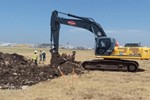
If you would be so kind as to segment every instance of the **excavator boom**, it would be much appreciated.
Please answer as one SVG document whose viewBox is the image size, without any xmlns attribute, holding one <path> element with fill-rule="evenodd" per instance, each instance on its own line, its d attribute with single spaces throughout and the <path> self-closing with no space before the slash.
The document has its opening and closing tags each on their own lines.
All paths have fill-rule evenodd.
<svg viewBox="0 0 150 100">
<path fill-rule="evenodd" d="M 51 28 L 51 42 L 53 42 L 54 46 L 54 47 L 51 51 L 52 55 L 55 51 L 55 53 L 58 53 L 59 38 L 59 34 L 60 24 L 68 25 L 77 27 L 86 29 L 93 33 L 95 36 L 95 41 L 97 41 L 97 38 L 100 37 L 105 37 L 107 36 L 104 31 L 102 27 L 91 18 L 81 17 L 75 15 L 63 13 L 61 12 L 59 12 L 55 10 L 55 11 L 52 12 L 51 20 L 50 24 Z M 78 19 L 68 19 L 60 17 L 58 17 L 58 13 L 67 15 L 67 16 L 76 18 Z"/>
</svg>

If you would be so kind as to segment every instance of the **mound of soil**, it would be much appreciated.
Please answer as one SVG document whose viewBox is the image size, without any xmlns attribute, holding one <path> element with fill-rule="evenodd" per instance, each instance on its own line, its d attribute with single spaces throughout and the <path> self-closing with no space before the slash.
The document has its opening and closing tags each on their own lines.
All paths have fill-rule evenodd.
<svg viewBox="0 0 150 100">
<path fill-rule="evenodd" d="M 59 57 L 54 59 L 53 57 L 53 63 L 52 65 L 48 65 L 43 67 L 39 67 L 35 65 L 33 60 L 27 58 L 21 55 L 15 54 L 17 53 L 12 54 L 4 53 L 0 52 L 0 88 L 3 89 L 22 89 L 23 86 L 30 86 L 38 83 L 42 81 L 45 81 L 49 79 L 53 79 L 57 77 L 61 76 L 61 74 L 59 70 L 58 71 L 58 66 L 59 66 L 64 75 L 68 75 L 68 74 L 72 73 L 74 67 L 76 75 L 77 74 L 81 74 L 83 73 L 81 67 L 78 66 L 80 66 L 80 62 L 75 61 L 73 62 L 66 60 L 66 59 L 61 62 L 61 60 L 59 63 L 58 59 L 60 59 Z"/>
<path fill-rule="evenodd" d="M 63 55 L 60 56 L 60 54 L 53 54 L 51 60 L 50 61 L 52 66 L 58 66 L 66 62 L 67 61 L 69 60 L 63 56 L 65 55 Z"/>
</svg>

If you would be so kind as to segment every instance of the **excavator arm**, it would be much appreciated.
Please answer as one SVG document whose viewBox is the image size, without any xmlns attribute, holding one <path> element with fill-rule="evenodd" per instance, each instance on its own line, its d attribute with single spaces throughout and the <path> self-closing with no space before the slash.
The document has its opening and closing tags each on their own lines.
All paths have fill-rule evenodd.
<svg viewBox="0 0 150 100">
<path fill-rule="evenodd" d="M 52 12 L 51 20 L 50 24 L 51 28 L 51 44 L 53 41 L 54 47 L 52 48 L 51 46 L 51 51 L 50 49 L 51 54 L 56 53 L 58 53 L 59 41 L 59 34 L 60 24 L 63 24 L 77 27 L 86 29 L 93 33 L 95 36 L 95 42 L 97 42 L 97 38 L 101 37 L 105 37 L 107 36 L 104 31 L 102 27 L 91 18 L 81 17 L 75 15 L 63 13 L 61 12 L 59 12 L 55 10 L 55 11 Z M 70 17 L 73 17 L 77 19 L 67 19 L 62 17 L 58 17 L 58 13 L 66 15 Z"/>
</svg>

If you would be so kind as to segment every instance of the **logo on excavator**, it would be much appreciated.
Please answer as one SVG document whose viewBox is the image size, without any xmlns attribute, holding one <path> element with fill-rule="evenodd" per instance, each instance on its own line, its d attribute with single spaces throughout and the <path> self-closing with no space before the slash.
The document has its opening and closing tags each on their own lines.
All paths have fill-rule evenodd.
<svg viewBox="0 0 150 100">
<path fill-rule="evenodd" d="M 68 24 L 73 25 L 77 24 L 73 21 L 68 21 Z"/>
</svg>

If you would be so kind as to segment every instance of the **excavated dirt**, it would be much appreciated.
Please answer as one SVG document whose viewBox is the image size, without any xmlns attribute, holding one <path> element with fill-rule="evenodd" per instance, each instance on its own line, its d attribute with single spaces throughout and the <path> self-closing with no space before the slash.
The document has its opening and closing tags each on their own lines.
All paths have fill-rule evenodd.
<svg viewBox="0 0 150 100">
<path fill-rule="evenodd" d="M 51 62 L 53 64 L 42 67 L 40 67 L 35 65 L 33 60 L 27 58 L 21 55 L 15 54 L 17 53 L 12 54 L 4 53 L 0 52 L 0 88 L 3 89 L 22 89 L 23 86 L 30 86 L 38 83 L 42 81 L 45 81 L 49 79 L 53 79 L 57 77 L 61 76 L 61 74 L 59 70 L 58 69 L 58 65 L 64 75 L 68 75 L 68 74 L 72 73 L 74 67 L 76 75 L 77 74 L 82 74 L 83 72 L 82 67 L 81 69 L 80 64 L 81 62 L 74 61 L 74 62 L 69 61 L 66 57 L 60 56 L 61 55 L 52 57 Z"/>
<path fill-rule="evenodd" d="M 51 60 L 50 61 L 52 66 L 58 66 L 64 63 L 68 60 L 66 57 L 67 56 L 61 55 L 60 57 L 60 54 L 53 54 Z"/>
</svg>

